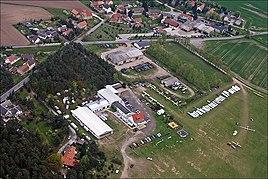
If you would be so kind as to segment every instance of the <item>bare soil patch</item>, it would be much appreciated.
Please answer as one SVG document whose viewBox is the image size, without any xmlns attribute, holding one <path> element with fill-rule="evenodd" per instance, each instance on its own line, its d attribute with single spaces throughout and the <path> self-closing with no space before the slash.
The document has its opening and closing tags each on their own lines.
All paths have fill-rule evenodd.
<svg viewBox="0 0 268 179">
<path fill-rule="evenodd" d="M 16 5 L 5 4 L 1 3 L 1 40 L 0 45 L 3 46 L 22 45 L 26 45 L 30 44 L 26 37 L 23 36 L 13 25 L 26 20 L 35 19 L 41 19 L 39 18 L 46 19 L 52 17 L 52 15 L 48 12 L 41 8 L 37 7 L 24 6 Z"/>
<path fill-rule="evenodd" d="M 77 9 L 82 9 L 91 10 L 79 1 L 75 0 L 69 0 L 61 1 L 53 0 L 41 1 L 37 0 L 27 1 L 21 0 L 21 1 L 3 0 L 1 0 L 1 2 L 5 2 L 9 3 L 25 5 L 29 5 L 41 7 L 59 8 L 65 9 L 69 10 L 74 8 Z"/>
</svg>

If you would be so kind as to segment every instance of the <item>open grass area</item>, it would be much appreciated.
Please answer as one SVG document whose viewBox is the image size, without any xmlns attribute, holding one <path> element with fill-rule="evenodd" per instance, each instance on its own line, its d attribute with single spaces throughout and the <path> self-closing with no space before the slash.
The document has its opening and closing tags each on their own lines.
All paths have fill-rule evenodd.
<svg viewBox="0 0 268 179">
<path fill-rule="evenodd" d="M 267 25 L 267 17 L 268 19 L 267 12 L 267 8 L 268 6 L 266 1 L 260 0 L 256 1 L 248 0 L 240 1 L 242 0 L 235 0 L 229 1 L 231 0 L 226 1 L 220 0 L 213 0 L 219 3 L 221 5 L 228 8 L 229 10 L 234 11 L 240 11 L 241 13 L 241 17 L 246 20 L 246 26 L 244 27 L 254 30 L 254 29 L 258 30 L 262 30 L 266 31 L 268 26 Z M 252 28 L 254 26 L 257 28 Z"/>
<path fill-rule="evenodd" d="M 51 13 L 51 14 L 60 18 L 61 19 L 67 19 L 68 16 L 64 13 L 63 12 L 64 9 L 56 8 L 51 8 L 45 7 L 44 9 Z"/>
<path fill-rule="evenodd" d="M 165 106 L 166 110 L 174 116 L 174 121 L 183 125 L 183 129 L 187 131 L 190 135 L 185 138 L 180 138 L 177 133 L 178 129 L 174 130 L 167 127 L 162 117 L 155 115 L 156 123 L 157 127 L 154 133 L 161 132 L 162 137 L 140 147 L 135 150 L 138 156 L 133 153 L 129 148 L 127 151 L 131 157 L 140 159 L 147 163 L 148 167 L 143 170 L 134 164 L 133 168 L 129 170 L 129 177 L 136 177 L 149 178 L 154 177 L 158 178 L 165 177 L 177 178 L 181 177 L 185 178 L 190 177 L 203 177 L 216 178 L 221 177 L 225 178 L 244 177 L 267 177 L 267 120 L 267 96 L 261 98 L 249 91 L 247 97 L 241 91 L 231 96 L 219 106 L 198 119 L 193 119 L 185 113 L 181 113 L 169 106 L 165 101 L 161 101 Z M 247 124 L 252 128 L 257 132 L 250 132 L 236 126 L 236 122 Z M 225 144 L 232 141 L 239 142 L 242 147 L 235 150 Z M 201 99 L 198 103 L 202 103 L 211 98 L 216 97 L 215 92 L 210 95 Z M 238 136 L 233 136 L 232 134 L 234 130 L 238 130 Z M 245 111 L 249 113 L 249 118 L 244 118 Z M 159 100 L 159 96 L 154 96 L 149 92 L 151 96 Z M 146 160 L 147 157 L 151 157 L 153 161 Z M 163 139 L 163 143 L 155 144 Z M 254 121 L 249 120 L 253 117 Z"/>
<path fill-rule="evenodd" d="M 104 24 L 92 33 L 84 38 L 83 41 L 96 41 L 100 40 L 105 41 L 107 40 L 108 41 L 110 40 L 111 41 L 115 40 L 117 36 L 117 34 L 130 33 L 134 33 L 134 31 L 129 29 L 122 28 L 108 25 L 109 24 Z"/>
<path fill-rule="evenodd" d="M 223 60 L 224 65 L 228 66 L 231 70 L 238 74 L 242 77 L 259 86 L 267 89 L 267 48 L 263 46 L 252 40 L 242 39 L 243 40 L 221 41 L 207 41 L 205 50 L 210 53 L 214 55 L 218 55 L 222 57 L 222 62 Z"/>
<path fill-rule="evenodd" d="M 40 52 L 49 52 L 56 51 L 61 47 L 57 46 L 50 46 L 42 47 L 40 46 L 38 47 L 39 46 L 31 48 L 30 47 L 26 48 L 14 48 L 12 52 L 12 53 L 19 54 L 34 54 Z"/>
<path fill-rule="evenodd" d="M 263 35 L 253 36 L 252 39 L 267 47 L 268 45 L 268 34 Z"/>
</svg>

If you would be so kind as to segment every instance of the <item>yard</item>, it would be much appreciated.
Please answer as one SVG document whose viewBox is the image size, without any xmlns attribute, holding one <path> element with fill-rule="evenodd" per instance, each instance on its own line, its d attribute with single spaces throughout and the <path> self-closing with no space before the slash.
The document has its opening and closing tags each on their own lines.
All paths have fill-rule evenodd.
<svg viewBox="0 0 268 179">
<path fill-rule="evenodd" d="M 242 39 L 243 40 L 221 41 L 207 41 L 205 50 L 209 52 L 214 55 L 218 55 L 221 56 L 223 63 L 227 66 L 233 71 L 238 74 L 245 79 L 260 87 L 267 88 L 267 48 L 252 40 Z M 258 38 L 258 36 L 255 37 Z"/>
<path fill-rule="evenodd" d="M 112 41 L 116 39 L 118 37 L 117 34 L 130 33 L 134 33 L 134 31 L 130 29 L 127 29 L 113 26 L 106 24 L 104 24 L 96 30 L 91 34 L 87 36 L 82 40 L 85 41 L 96 41 L 100 40 L 105 41 Z"/>
<path fill-rule="evenodd" d="M 250 28 L 252 30 L 260 30 L 267 31 L 267 2 L 262 0 L 256 1 L 249 0 L 243 1 L 232 1 L 232 3 L 229 2 L 231 1 L 213 0 L 219 3 L 221 5 L 228 8 L 230 10 L 235 11 L 233 12 L 240 11 L 241 13 L 241 17 L 246 20 L 246 28 Z"/>
<path fill-rule="evenodd" d="M 180 138 L 177 133 L 178 129 L 174 130 L 168 128 L 163 117 L 155 116 L 157 127 L 153 134 L 160 132 L 163 136 L 141 147 L 134 149 L 138 156 L 129 149 L 126 150 L 132 158 L 138 159 L 147 162 L 148 166 L 144 170 L 134 163 L 134 167 L 129 169 L 129 177 L 140 177 L 147 178 L 156 177 L 156 178 L 167 177 L 175 178 L 184 177 L 265 177 L 267 173 L 266 162 L 267 164 L 267 143 L 265 142 L 267 137 L 267 108 L 267 95 L 263 99 L 257 96 L 250 91 L 245 91 L 249 94 L 240 91 L 225 101 L 217 108 L 200 118 L 195 120 L 185 113 L 181 113 L 170 106 L 167 101 L 159 99 L 159 96 L 155 96 L 149 92 L 149 93 L 163 104 L 166 110 L 174 116 L 174 121 L 178 124 L 182 124 L 184 129 L 190 134 L 185 138 Z M 257 132 L 251 132 L 241 129 L 236 126 L 236 122 L 246 125 L 247 124 L 252 128 Z M 242 147 L 235 150 L 226 144 L 231 141 L 239 142 Z M 202 103 L 216 95 L 213 92 L 212 94 L 198 101 Z M 239 134 L 235 138 L 232 134 L 234 130 L 238 130 Z M 147 157 L 151 157 L 152 161 L 145 160 Z M 251 117 L 255 121 L 250 121 Z M 249 112 L 248 116 L 244 115 Z M 162 140 L 163 141 L 155 145 Z"/>
</svg>

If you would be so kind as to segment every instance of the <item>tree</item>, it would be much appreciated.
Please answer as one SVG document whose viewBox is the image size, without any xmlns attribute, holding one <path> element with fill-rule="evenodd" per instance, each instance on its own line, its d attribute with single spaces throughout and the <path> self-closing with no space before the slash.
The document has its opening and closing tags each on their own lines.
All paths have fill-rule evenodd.
<svg viewBox="0 0 268 179">
<path fill-rule="evenodd" d="M 48 158 L 48 162 L 49 166 L 54 172 L 58 172 L 60 169 L 62 165 L 61 156 L 60 154 L 56 153 L 52 153 Z"/>
<path fill-rule="evenodd" d="M 149 9 L 148 10 L 148 6 L 147 1 L 143 1 L 142 4 L 142 6 L 147 13 Z"/>
</svg>

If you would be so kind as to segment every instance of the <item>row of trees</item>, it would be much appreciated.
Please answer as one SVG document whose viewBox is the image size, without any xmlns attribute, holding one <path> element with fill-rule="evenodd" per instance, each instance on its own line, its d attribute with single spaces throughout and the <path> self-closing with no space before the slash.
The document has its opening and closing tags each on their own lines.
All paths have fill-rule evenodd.
<svg viewBox="0 0 268 179">
<path fill-rule="evenodd" d="M 215 74 L 209 78 L 209 79 L 205 77 L 204 71 L 195 67 L 195 66 L 189 63 L 184 63 L 182 59 L 178 58 L 178 56 L 165 50 L 161 44 L 159 43 L 155 43 L 157 44 L 153 44 L 148 48 L 147 53 L 155 59 L 171 69 L 173 72 L 187 80 L 189 83 L 193 84 L 201 89 L 206 90 L 207 90 L 212 86 L 220 86 L 222 83 L 221 79 L 218 78 L 216 74 Z M 176 63 L 173 62 L 176 61 Z"/>
<path fill-rule="evenodd" d="M 75 81 L 77 90 L 84 88 L 88 89 L 88 88 L 92 89 L 92 84 L 94 89 L 99 89 L 106 85 L 114 82 L 113 74 L 116 72 L 113 66 L 98 57 L 93 53 L 88 51 L 80 44 L 73 43 L 65 46 L 59 51 L 53 55 L 49 57 L 47 61 L 40 65 L 37 72 L 32 75 L 30 83 L 31 88 L 35 91 L 38 95 L 42 99 L 46 98 L 48 94 L 54 94 L 59 91 L 70 88 Z"/>
<path fill-rule="evenodd" d="M 13 87 L 14 83 L 12 77 L 12 75 L 7 71 L 5 70 L 7 69 L 1 68 L 0 69 L 0 88 L 1 86 L 0 90 L 0 94 L 2 94 L 8 90 L 12 87 Z"/>
</svg>

